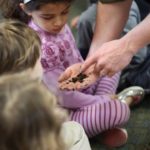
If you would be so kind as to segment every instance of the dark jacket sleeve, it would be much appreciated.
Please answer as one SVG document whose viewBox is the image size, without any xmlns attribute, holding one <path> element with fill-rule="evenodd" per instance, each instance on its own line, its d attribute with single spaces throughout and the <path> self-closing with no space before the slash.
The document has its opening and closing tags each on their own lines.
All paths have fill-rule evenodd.
<svg viewBox="0 0 150 150">
<path fill-rule="evenodd" d="M 105 3 L 112 3 L 116 2 L 125 1 L 123 0 L 99 0 L 100 2 Z"/>
</svg>

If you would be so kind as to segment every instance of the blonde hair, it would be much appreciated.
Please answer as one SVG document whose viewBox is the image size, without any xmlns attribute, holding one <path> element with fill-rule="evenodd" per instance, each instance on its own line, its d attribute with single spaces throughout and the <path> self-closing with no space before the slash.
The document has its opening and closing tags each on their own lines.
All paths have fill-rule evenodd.
<svg viewBox="0 0 150 150">
<path fill-rule="evenodd" d="M 60 133 L 62 124 L 66 118 L 65 112 L 59 108 L 56 104 L 56 97 L 50 92 L 40 83 L 35 80 L 29 78 L 25 75 L 19 75 L 21 74 L 16 75 L 11 75 L 5 76 L 0 78 L 0 136 L 0 150 L 60 150 L 64 150 L 65 146 L 62 138 Z"/>
<path fill-rule="evenodd" d="M 0 23 L 0 75 L 7 73 L 13 73 L 20 72 L 27 69 L 32 68 L 34 67 L 36 63 L 40 56 L 40 40 L 36 32 L 34 31 L 25 24 L 21 22 L 14 20 L 2 20 Z"/>
</svg>

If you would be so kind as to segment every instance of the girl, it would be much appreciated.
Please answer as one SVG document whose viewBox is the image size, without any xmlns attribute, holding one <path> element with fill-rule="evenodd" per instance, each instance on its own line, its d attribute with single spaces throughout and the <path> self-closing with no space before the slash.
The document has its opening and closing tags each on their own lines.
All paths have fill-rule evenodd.
<svg viewBox="0 0 150 150">
<path fill-rule="evenodd" d="M 23 76 L 19 77 L 20 73 L 15 79 L 11 78 L 13 83 L 8 83 L 8 85 L 12 84 L 12 88 L 17 88 L 12 92 L 18 91 L 22 89 L 25 90 L 26 85 L 27 80 L 29 80 L 28 83 L 32 82 L 30 78 L 36 79 L 40 80 L 40 79 L 42 75 L 42 70 L 40 61 L 40 40 L 38 36 L 35 31 L 34 31 L 25 24 L 18 21 L 10 20 L 3 20 L 0 24 L 0 61 L 0 76 L 2 75 L 18 73 L 24 72 L 28 75 L 28 79 L 26 77 L 25 83 L 23 83 L 23 80 L 19 83 L 19 79 L 23 78 Z M 62 126 L 61 132 L 65 143 L 68 148 L 67 150 L 78 150 L 82 149 L 91 150 L 87 137 L 81 125 L 75 122 L 70 122 L 66 121 Z M 1 86 L 1 88 L 0 92 L 4 90 L 3 89 L 8 91 L 10 89 L 6 87 Z M 17 106 L 13 106 L 17 103 L 10 102 L 8 105 L 12 103 L 12 109 L 15 108 L 15 110 L 11 111 L 15 111 Z M 22 140 L 17 137 L 14 139 L 13 144 L 15 144 L 15 141 Z M 19 108 L 22 104 L 19 104 L 17 112 L 19 115 Z M 2 92 L 0 98 L 1 102 L 3 99 Z M 10 116 L 12 117 L 7 119 L 15 119 L 15 116 Z M 22 150 L 23 148 L 22 147 L 18 147 L 18 150 Z M 35 96 L 35 99 L 37 95 L 32 94 L 32 97 Z M 31 148 L 26 149 L 25 147 L 24 149 L 29 150 L 35 148 Z M 12 98 L 15 102 L 16 99 L 12 97 Z M 18 83 L 20 85 L 16 87 L 15 87 Z M 4 94 L 8 94 L 5 90 Z M 20 121 L 19 118 L 15 121 Z M 9 140 L 11 141 L 12 136 Z M 19 102 L 19 96 L 18 98 L 17 102 L 18 100 Z M 21 144 L 19 145 L 15 145 L 18 146 L 22 145 Z M 14 95 L 17 93 L 13 93 Z M 74 135 L 72 138 L 72 134 Z M 40 148 L 43 150 L 46 150 L 44 149 Z M 26 93 L 25 96 L 27 96 Z M 37 150 L 39 150 L 38 147 Z M 40 120 L 40 115 L 39 118 Z M 8 128 L 9 130 L 9 125 Z M 28 145 L 23 145 L 26 146 Z"/>
<path fill-rule="evenodd" d="M 126 143 L 127 139 L 127 133 L 124 129 L 118 128 L 120 126 L 124 124 L 128 121 L 130 114 L 129 106 L 121 101 L 116 100 L 112 100 L 112 95 L 115 93 L 118 83 L 120 73 L 115 74 L 112 78 L 106 77 L 100 78 L 99 81 L 92 86 L 86 89 L 79 91 L 59 91 L 58 84 L 58 78 L 60 75 L 66 68 L 75 63 L 81 63 L 82 59 L 76 47 L 74 39 L 70 30 L 66 23 L 68 15 L 72 0 L 18 0 L 17 2 L 12 0 L 3 1 L 2 10 L 4 16 L 8 18 L 16 18 L 25 22 L 38 33 L 40 37 L 42 42 L 41 61 L 44 71 L 43 80 L 47 87 L 52 90 L 56 92 L 63 100 L 59 101 L 60 105 L 68 110 L 70 114 L 70 119 L 79 122 L 84 128 L 89 137 L 92 137 L 97 135 L 104 131 L 106 136 L 102 139 L 105 144 L 109 146 L 114 147 L 120 146 Z M 134 99 L 135 93 L 129 96 L 133 101 Z M 135 95 L 139 95 L 139 91 L 144 91 L 135 89 L 133 90 L 138 91 Z M 127 96 L 124 98 L 127 99 Z"/>
</svg>

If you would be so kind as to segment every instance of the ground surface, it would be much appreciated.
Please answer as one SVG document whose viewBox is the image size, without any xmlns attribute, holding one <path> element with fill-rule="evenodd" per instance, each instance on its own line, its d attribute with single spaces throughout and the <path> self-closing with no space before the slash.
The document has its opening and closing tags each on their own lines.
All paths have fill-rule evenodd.
<svg viewBox="0 0 150 150">
<path fill-rule="evenodd" d="M 150 96 L 147 96 L 140 105 L 132 109 L 131 114 L 130 120 L 129 121 L 126 126 L 125 126 L 128 132 L 129 136 L 129 137 L 128 141 L 126 145 L 122 147 L 114 149 L 112 150 L 150 150 Z M 92 149 L 95 150 L 109 150 L 108 148 L 101 146 L 100 145 L 100 144 L 93 141 L 91 142 L 92 146 Z"/>
</svg>

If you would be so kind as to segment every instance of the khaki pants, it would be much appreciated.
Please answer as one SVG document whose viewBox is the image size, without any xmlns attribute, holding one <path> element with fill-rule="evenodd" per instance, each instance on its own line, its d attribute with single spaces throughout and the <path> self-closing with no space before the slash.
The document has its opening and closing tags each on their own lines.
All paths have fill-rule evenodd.
<svg viewBox="0 0 150 150">
<path fill-rule="evenodd" d="M 65 122 L 62 126 L 62 136 L 68 148 L 68 150 L 91 150 L 91 149 L 88 138 L 87 137 L 83 128 L 79 123 L 72 121 L 67 121 L 69 122 Z"/>
</svg>

